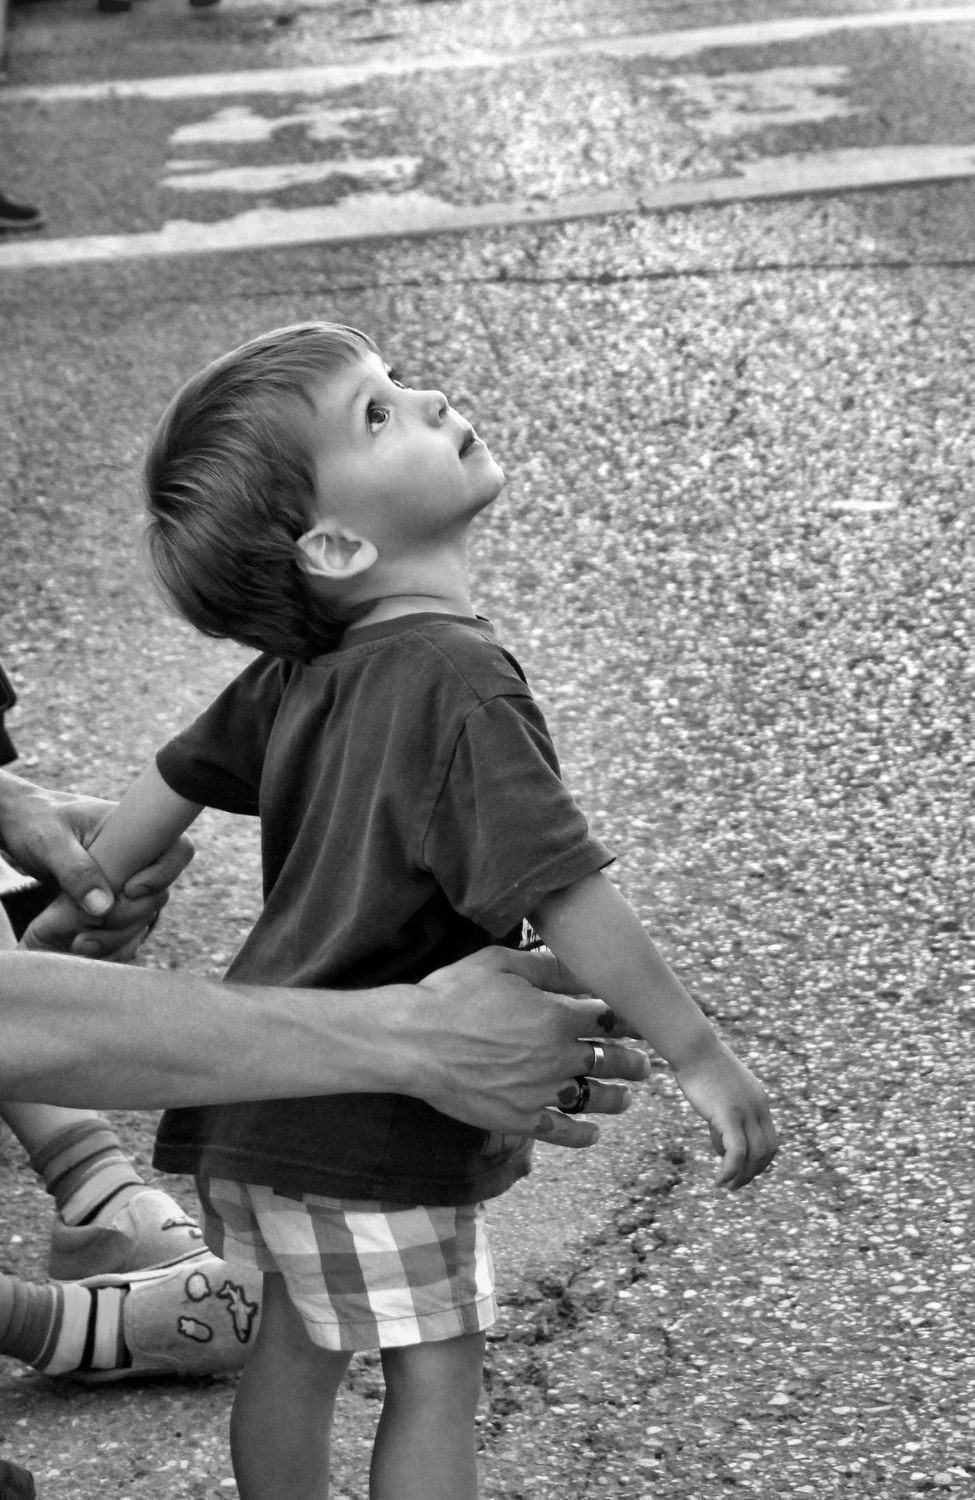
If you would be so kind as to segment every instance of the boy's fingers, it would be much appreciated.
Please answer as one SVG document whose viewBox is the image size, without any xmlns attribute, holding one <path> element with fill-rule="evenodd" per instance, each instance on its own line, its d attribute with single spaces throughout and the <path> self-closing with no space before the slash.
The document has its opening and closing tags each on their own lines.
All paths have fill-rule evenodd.
<svg viewBox="0 0 975 1500">
<path fill-rule="evenodd" d="M 711 1123 L 709 1127 L 714 1152 L 722 1158 L 715 1180 L 717 1186 L 737 1188 L 743 1184 L 748 1178 L 743 1176 L 748 1156 L 748 1143 L 744 1128 L 740 1125 L 726 1124 L 723 1129 Z"/>
<path fill-rule="evenodd" d="M 726 1131 L 723 1138 L 712 1128 L 711 1134 L 716 1152 L 724 1158 L 716 1179 L 717 1186 L 727 1186 L 735 1190 L 744 1186 L 768 1168 L 777 1150 L 778 1143 L 774 1127 L 770 1119 L 754 1125 L 750 1131 L 746 1128 L 735 1130 L 729 1143 L 728 1137 L 730 1133 Z"/>
<path fill-rule="evenodd" d="M 191 841 L 184 834 L 164 854 L 149 867 L 132 875 L 124 887 L 125 896 L 134 900 L 163 892 L 174 882 L 195 856 L 195 849 Z"/>
</svg>

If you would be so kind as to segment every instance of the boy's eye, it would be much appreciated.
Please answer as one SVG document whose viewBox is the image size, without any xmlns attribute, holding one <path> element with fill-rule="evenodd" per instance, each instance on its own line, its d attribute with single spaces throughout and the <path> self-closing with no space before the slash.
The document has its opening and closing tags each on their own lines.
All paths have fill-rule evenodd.
<svg viewBox="0 0 975 1500">
<path fill-rule="evenodd" d="M 389 418 L 389 409 L 375 402 L 369 402 L 366 413 L 367 419 L 367 425 L 372 429 L 378 428 L 386 422 Z"/>
<path fill-rule="evenodd" d="M 398 370 L 392 367 L 387 367 L 387 377 L 394 386 L 405 389 L 407 388 L 404 380 L 402 379 Z"/>
</svg>

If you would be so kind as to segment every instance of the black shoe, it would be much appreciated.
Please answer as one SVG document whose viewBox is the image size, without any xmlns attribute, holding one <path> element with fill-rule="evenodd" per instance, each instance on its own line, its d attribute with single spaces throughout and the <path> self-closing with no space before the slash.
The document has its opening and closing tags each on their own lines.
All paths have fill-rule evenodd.
<svg viewBox="0 0 975 1500">
<path fill-rule="evenodd" d="M 0 192 L 0 231 L 10 231 L 15 232 L 31 230 L 41 227 L 44 221 L 42 212 L 36 207 L 15 203 Z"/>
<path fill-rule="evenodd" d="M 19 1466 L 0 1459 L 0 1500 L 35 1500 L 35 1488 L 33 1479 L 29 1472 Z"/>
</svg>

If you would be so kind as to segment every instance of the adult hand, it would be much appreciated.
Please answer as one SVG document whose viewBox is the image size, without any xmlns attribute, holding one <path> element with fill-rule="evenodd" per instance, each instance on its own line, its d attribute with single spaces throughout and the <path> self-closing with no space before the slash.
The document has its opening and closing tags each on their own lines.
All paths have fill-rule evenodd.
<svg viewBox="0 0 975 1500">
<path fill-rule="evenodd" d="M 559 1097 L 574 1097 L 576 1077 L 590 1077 L 588 1112 L 618 1114 L 630 1106 L 630 1090 L 610 1079 L 640 1080 L 649 1074 L 650 1062 L 643 1050 L 609 1039 L 620 1034 L 612 1013 L 599 999 L 573 997 L 577 987 L 552 954 L 491 947 L 429 976 L 417 986 L 420 996 L 403 1027 L 404 1044 L 410 1047 L 413 1071 L 410 1090 L 450 1116 L 487 1129 L 530 1135 L 551 1144 L 573 1147 L 592 1146 L 600 1132 L 592 1120 L 568 1116 L 557 1109 Z M 594 1040 L 598 1039 L 602 1056 L 594 1069 Z"/>
<path fill-rule="evenodd" d="M 184 836 L 152 866 L 132 876 L 116 899 L 102 872 L 87 850 L 114 806 L 111 802 L 48 791 L 7 773 L 0 773 L 0 843 L 19 867 L 38 879 L 56 882 L 75 905 L 56 902 L 32 922 L 24 936 L 24 946 L 125 961 L 132 956 L 168 899 L 168 888 L 194 856 L 192 843 Z M 77 934 L 79 912 L 84 916 L 86 932 Z"/>
</svg>

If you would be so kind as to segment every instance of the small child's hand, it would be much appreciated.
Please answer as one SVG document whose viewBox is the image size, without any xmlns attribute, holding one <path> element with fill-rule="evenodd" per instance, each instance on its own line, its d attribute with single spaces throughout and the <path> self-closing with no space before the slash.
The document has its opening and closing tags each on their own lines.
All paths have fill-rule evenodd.
<svg viewBox="0 0 975 1500">
<path fill-rule="evenodd" d="M 737 1191 L 769 1166 L 778 1148 L 777 1134 L 771 1118 L 769 1100 L 762 1085 L 731 1051 L 714 1036 L 712 1045 L 675 1069 L 675 1076 L 682 1091 L 694 1109 L 707 1121 L 714 1150 L 723 1159 L 715 1183 Z"/>
</svg>

